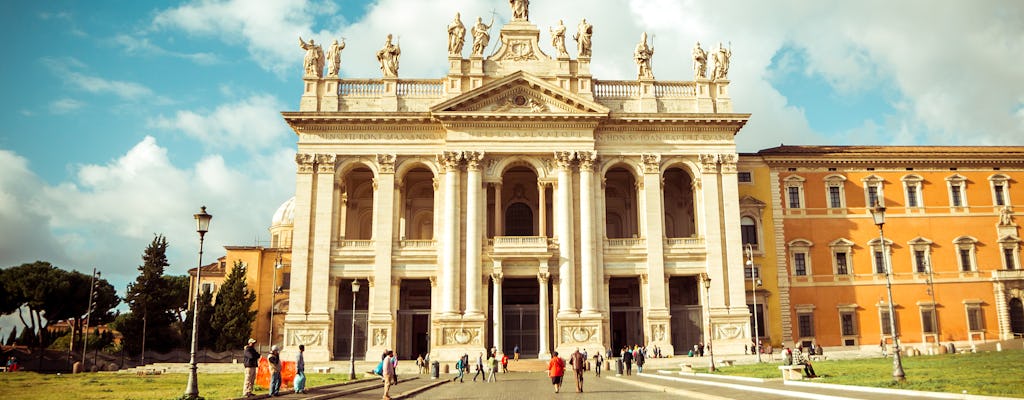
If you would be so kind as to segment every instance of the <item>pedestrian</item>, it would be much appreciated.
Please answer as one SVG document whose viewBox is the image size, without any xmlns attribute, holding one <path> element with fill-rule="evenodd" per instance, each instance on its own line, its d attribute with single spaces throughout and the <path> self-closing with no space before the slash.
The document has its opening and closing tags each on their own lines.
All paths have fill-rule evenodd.
<svg viewBox="0 0 1024 400">
<path fill-rule="evenodd" d="M 699 356 L 702 357 L 704 356 L 704 346 L 702 342 L 700 342 L 699 344 L 698 342 L 697 348 Z"/>
<path fill-rule="evenodd" d="M 260 357 L 259 353 L 254 346 L 257 340 L 250 338 L 247 343 L 246 347 L 244 348 L 243 359 L 244 374 L 243 393 L 244 398 L 253 396 L 253 388 Z"/>
<path fill-rule="evenodd" d="M 486 373 L 484 369 L 484 365 L 483 361 L 484 361 L 482 352 L 479 352 L 476 364 L 476 371 L 473 380 L 475 382 L 477 378 L 483 375 L 483 377 L 486 381 Z"/>
<path fill-rule="evenodd" d="M 487 381 L 496 382 L 496 376 L 499 371 L 499 361 L 495 354 L 491 354 L 493 356 L 489 357 L 487 367 L 490 371 Z"/>
<path fill-rule="evenodd" d="M 382 400 L 390 400 L 391 398 L 389 394 L 391 386 L 397 383 L 397 377 L 395 370 L 397 362 L 392 351 L 388 351 L 383 362 L 383 366 L 382 377 L 384 390 Z"/>
<path fill-rule="evenodd" d="M 300 344 L 298 347 L 299 350 L 296 361 L 296 374 L 293 385 L 295 393 L 306 393 L 305 387 L 306 377 L 304 371 L 304 345 Z"/>
<path fill-rule="evenodd" d="M 465 372 L 466 373 L 468 373 L 470 368 L 470 364 L 469 358 L 467 353 L 463 353 L 465 354 L 462 357 L 462 361 L 463 361 L 462 365 Z"/>
<path fill-rule="evenodd" d="M 558 355 L 558 351 L 552 353 L 552 357 L 548 365 L 548 373 L 554 388 L 555 393 L 559 393 L 565 368 L 565 362 Z"/>
<path fill-rule="evenodd" d="M 271 352 L 268 358 L 268 362 L 271 375 L 270 388 L 270 396 L 278 396 L 281 384 L 281 362 L 279 354 L 280 350 L 279 346 L 275 345 L 271 347 Z"/>
<path fill-rule="evenodd" d="M 577 390 L 578 394 L 583 392 L 583 376 L 587 360 L 583 353 L 577 348 L 575 352 L 571 355 L 570 360 L 573 370 L 575 374 Z"/>
<path fill-rule="evenodd" d="M 518 344 L 517 343 L 514 347 L 514 361 L 519 361 L 520 357 L 520 348 Z"/>
<path fill-rule="evenodd" d="M 785 347 L 782 352 L 782 353 L 784 360 L 784 365 L 793 365 L 793 355 L 792 351 L 789 347 Z"/>
<path fill-rule="evenodd" d="M 638 373 L 643 373 L 643 368 L 646 358 L 645 352 L 643 349 L 636 351 L 634 356 L 636 364 L 638 368 Z"/>
<path fill-rule="evenodd" d="M 419 374 L 424 374 L 425 372 L 424 363 L 424 359 L 422 354 L 420 354 L 416 360 L 416 365 L 418 368 Z"/>
<path fill-rule="evenodd" d="M 454 378 L 456 379 L 461 383 L 463 382 L 465 369 L 464 360 L 465 359 L 461 358 L 456 362 L 455 367 L 457 371 L 457 376 Z"/>
<path fill-rule="evenodd" d="M 632 351 L 628 347 L 623 349 L 622 356 L 622 360 L 625 366 L 626 374 L 628 376 L 630 376 L 632 367 L 633 355 Z"/>
<path fill-rule="evenodd" d="M 502 353 L 501 361 L 502 371 L 504 373 L 508 373 L 508 365 L 509 359 L 506 353 Z"/>
<path fill-rule="evenodd" d="M 598 352 L 594 355 L 595 367 L 595 373 L 597 377 L 601 377 L 601 372 L 604 361 L 603 355 L 599 352 Z"/>
</svg>

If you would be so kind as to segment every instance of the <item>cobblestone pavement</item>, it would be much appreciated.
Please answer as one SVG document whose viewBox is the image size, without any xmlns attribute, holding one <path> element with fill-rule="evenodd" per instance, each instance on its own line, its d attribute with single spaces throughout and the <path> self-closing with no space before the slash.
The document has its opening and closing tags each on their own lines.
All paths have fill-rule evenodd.
<svg viewBox="0 0 1024 400">
<path fill-rule="evenodd" d="M 497 375 L 497 382 L 473 382 L 470 376 L 464 383 L 450 382 L 414 396 L 413 399 L 527 399 L 531 400 L 550 399 L 568 399 L 583 398 L 624 400 L 634 396 L 640 396 L 644 399 L 679 399 L 678 395 L 666 393 L 659 390 L 642 388 L 603 378 L 597 378 L 591 373 L 586 374 L 584 380 L 584 393 L 577 393 L 573 372 L 567 372 L 560 393 L 556 394 L 545 372 L 513 372 Z"/>
</svg>

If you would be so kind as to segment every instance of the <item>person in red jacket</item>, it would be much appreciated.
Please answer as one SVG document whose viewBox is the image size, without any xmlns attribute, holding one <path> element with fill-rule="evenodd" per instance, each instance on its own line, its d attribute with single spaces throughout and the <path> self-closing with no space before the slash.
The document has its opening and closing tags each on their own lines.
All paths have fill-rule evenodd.
<svg viewBox="0 0 1024 400">
<path fill-rule="evenodd" d="M 565 361 L 558 357 L 558 353 L 553 351 L 552 357 L 548 365 L 549 376 L 554 387 L 556 393 L 558 393 L 562 384 L 562 380 L 565 370 Z"/>
<path fill-rule="evenodd" d="M 503 353 L 501 360 L 502 372 L 504 373 L 508 373 L 508 367 L 507 369 L 509 359 L 507 355 L 508 354 Z"/>
</svg>

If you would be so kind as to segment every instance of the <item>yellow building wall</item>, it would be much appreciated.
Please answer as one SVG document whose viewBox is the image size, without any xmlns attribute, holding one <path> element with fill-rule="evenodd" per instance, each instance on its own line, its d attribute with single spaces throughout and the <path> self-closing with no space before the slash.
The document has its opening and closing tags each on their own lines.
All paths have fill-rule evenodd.
<svg viewBox="0 0 1024 400">
<path fill-rule="evenodd" d="M 286 280 L 290 274 L 290 249 L 284 248 L 266 248 L 258 246 L 226 246 L 227 253 L 225 258 L 228 264 L 228 274 L 236 261 L 240 261 L 246 264 L 246 284 L 249 289 L 254 291 L 256 299 L 253 307 L 257 312 L 251 337 L 257 339 L 259 348 L 269 348 L 272 344 L 283 345 L 283 324 L 287 307 L 288 289 L 274 291 L 274 286 L 287 286 Z M 271 338 L 271 304 L 277 304 L 273 316 L 274 324 L 273 331 L 273 338 Z M 279 269 L 274 268 L 279 262 L 283 267 Z"/>
<path fill-rule="evenodd" d="M 751 183 L 741 182 L 738 186 L 740 200 L 748 196 L 766 204 L 760 213 L 759 236 L 759 250 L 754 252 L 753 262 L 755 266 L 759 267 L 762 286 L 758 289 L 758 293 L 764 295 L 757 298 L 760 305 L 765 298 L 763 309 L 766 321 L 761 323 L 768 332 L 759 332 L 763 337 L 767 337 L 763 343 L 770 343 L 776 347 L 782 345 L 783 331 L 781 320 L 782 310 L 778 300 L 779 282 L 775 237 L 773 228 L 775 224 L 771 206 L 773 181 L 768 167 L 758 156 L 741 155 L 737 167 L 737 172 L 751 172 Z M 744 283 L 747 296 L 748 304 L 752 304 L 753 282 L 748 278 Z"/>
</svg>

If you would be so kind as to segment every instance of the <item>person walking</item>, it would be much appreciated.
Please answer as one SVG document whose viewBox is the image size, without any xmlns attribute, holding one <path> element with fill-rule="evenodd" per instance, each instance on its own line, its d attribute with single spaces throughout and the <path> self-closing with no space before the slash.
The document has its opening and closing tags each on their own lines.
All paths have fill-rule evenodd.
<svg viewBox="0 0 1024 400">
<path fill-rule="evenodd" d="M 304 345 L 300 344 L 298 347 L 299 350 L 296 361 L 296 374 L 293 385 L 295 393 L 306 393 L 305 387 L 306 377 L 304 371 Z"/>
<path fill-rule="evenodd" d="M 594 355 L 595 365 L 595 371 L 596 377 L 600 377 L 604 362 L 604 358 L 603 355 L 599 352 Z"/>
<path fill-rule="evenodd" d="M 643 373 L 643 368 L 645 361 L 646 357 L 645 353 L 645 349 L 642 348 L 635 351 L 634 354 L 635 361 L 638 368 L 638 373 Z"/>
<path fill-rule="evenodd" d="M 478 354 L 476 365 L 476 371 L 473 380 L 476 383 L 476 379 L 482 375 L 486 381 L 486 373 L 484 369 L 483 358 L 483 354 L 482 352 Z"/>
<path fill-rule="evenodd" d="M 517 343 L 514 347 L 514 361 L 519 361 L 520 357 L 520 347 Z"/>
<path fill-rule="evenodd" d="M 392 351 L 388 351 L 382 363 L 383 368 L 382 371 L 383 388 L 384 390 L 382 400 L 390 400 L 391 398 L 389 394 L 391 386 L 397 383 L 396 366 L 397 362 Z"/>
<path fill-rule="evenodd" d="M 453 380 L 457 380 L 461 383 L 463 382 L 465 369 L 464 360 L 465 359 L 461 358 L 456 362 L 455 367 L 457 371 L 457 375 Z"/>
<path fill-rule="evenodd" d="M 626 376 L 630 376 L 631 375 L 633 356 L 632 351 L 628 347 L 623 349 L 622 356 L 622 360 L 625 365 Z"/>
<path fill-rule="evenodd" d="M 548 365 L 548 373 L 554 388 L 555 393 L 559 393 L 565 369 L 565 362 L 558 355 L 558 351 L 552 353 L 552 357 Z"/>
<path fill-rule="evenodd" d="M 499 361 L 495 354 L 492 353 L 491 357 L 488 358 L 487 367 L 490 373 L 487 377 L 486 381 L 492 382 L 496 382 L 496 376 L 499 370 Z"/>
<path fill-rule="evenodd" d="M 585 370 L 585 366 L 587 361 L 585 356 L 577 348 L 575 352 L 570 356 L 570 362 L 573 368 L 575 375 L 576 384 L 578 393 L 583 393 L 583 375 Z"/>
<path fill-rule="evenodd" d="M 508 373 L 508 363 L 509 359 L 506 353 L 502 353 L 501 361 L 502 371 L 504 373 Z"/>
<path fill-rule="evenodd" d="M 257 340 L 250 338 L 248 341 L 243 353 L 244 379 L 242 397 L 249 397 L 253 396 L 253 388 L 260 357 L 259 353 L 254 346 Z"/>
<path fill-rule="evenodd" d="M 281 362 L 279 353 L 281 349 L 276 345 L 271 347 L 271 352 L 268 358 L 268 362 L 271 375 L 270 388 L 270 396 L 278 396 L 279 394 L 281 383 Z"/>
</svg>

